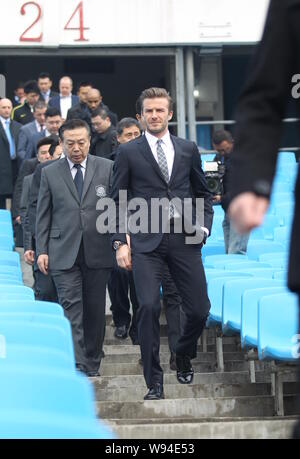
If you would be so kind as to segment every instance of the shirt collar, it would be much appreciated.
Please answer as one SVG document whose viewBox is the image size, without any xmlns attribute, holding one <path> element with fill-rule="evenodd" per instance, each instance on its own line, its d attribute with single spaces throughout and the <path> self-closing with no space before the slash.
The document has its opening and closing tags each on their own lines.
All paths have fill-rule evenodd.
<svg viewBox="0 0 300 459">
<path fill-rule="evenodd" d="M 10 119 L 8 118 L 9 119 L 5 119 L 1 116 L 0 115 L 0 119 L 2 123 L 2 124 L 6 124 L 7 120 L 9 123 L 10 125 Z"/>
<path fill-rule="evenodd" d="M 66 157 L 71 171 L 74 166 L 74 163 L 67 157 Z M 87 159 L 86 157 L 82 163 L 80 163 L 82 168 L 86 169 L 87 163 Z"/>
<path fill-rule="evenodd" d="M 62 96 L 60 93 L 60 98 L 63 99 L 68 99 L 72 98 L 72 94 L 71 94 L 68 96 Z"/>
<path fill-rule="evenodd" d="M 148 141 L 151 147 L 156 147 L 157 145 L 157 141 L 160 140 L 166 145 L 169 145 L 171 141 L 170 137 L 170 133 L 168 130 L 166 133 L 161 139 L 159 139 L 150 133 L 146 131 L 145 134 L 146 138 Z"/>
</svg>

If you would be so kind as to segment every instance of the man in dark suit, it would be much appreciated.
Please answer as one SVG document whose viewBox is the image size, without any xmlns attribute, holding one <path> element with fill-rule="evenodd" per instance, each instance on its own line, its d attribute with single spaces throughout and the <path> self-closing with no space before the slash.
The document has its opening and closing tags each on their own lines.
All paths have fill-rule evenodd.
<svg viewBox="0 0 300 459">
<path fill-rule="evenodd" d="M 112 124 L 107 111 L 103 108 L 97 107 L 99 108 L 91 113 L 91 119 L 93 130 L 91 145 L 91 154 L 95 156 L 106 158 L 114 161 L 114 154 L 118 144 L 117 141 L 117 133 L 115 128 Z"/>
<path fill-rule="evenodd" d="M 235 134 L 236 146 L 235 152 L 232 157 L 232 201 L 229 208 L 229 213 L 238 230 L 243 233 L 251 230 L 261 224 L 269 204 L 282 128 L 282 121 L 290 94 L 299 100 L 299 95 L 293 86 L 294 76 L 299 77 L 300 59 L 300 34 L 299 30 L 300 12 L 300 0 L 271 0 L 262 41 L 259 45 L 253 61 L 251 71 L 238 103 L 236 114 L 237 125 Z M 290 289 L 298 294 L 300 301 L 300 244 L 299 240 L 300 228 L 300 180 L 298 175 L 295 193 L 296 199 L 293 225 L 291 238 L 288 283 Z M 300 439 L 300 421 L 293 436 Z"/>
<path fill-rule="evenodd" d="M 20 131 L 17 153 L 18 163 L 19 161 L 19 168 L 25 160 L 32 158 L 33 151 L 32 150 L 32 138 L 39 133 L 43 132 L 45 128 L 45 115 L 47 108 L 46 103 L 40 100 L 35 104 L 33 113 L 34 117 L 34 121 L 22 127 Z"/>
<path fill-rule="evenodd" d="M 42 72 L 39 76 L 37 81 L 40 92 L 40 98 L 39 100 L 43 101 L 47 104 L 48 104 L 49 100 L 54 97 L 59 96 L 58 92 L 52 91 L 52 87 L 53 83 L 50 74 L 46 72 Z"/>
<path fill-rule="evenodd" d="M 48 103 L 48 106 L 57 108 L 60 112 L 62 119 L 66 120 L 69 109 L 78 104 L 79 100 L 78 96 L 72 94 L 73 84 L 73 80 L 69 77 L 62 77 L 59 83 L 60 94 L 57 96 L 51 98 Z"/>
<path fill-rule="evenodd" d="M 22 125 L 14 121 L 11 121 L 12 105 L 11 101 L 8 99 L 2 99 L 0 102 L 0 177 L 0 209 L 6 209 L 6 198 L 10 198 L 12 196 L 15 183 L 18 175 L 17 150 L 20 128 L 21 130 Z"/>
<path fill-rule="evenodd" d="M 48 107 L 45 113 L 45 128 L 31 137 L 31 145 L 32 146 L 28 147 L 29 152 L 31 148 L 31 157 L 35 157 L 37 152 L 37 144 L 42 138 L 50 136 L 57 136 L 60 128 L 63 122 L 59 109 L 54 107 Z"/>
<path fill-rule="evenodd" d="M 81 82 L 79 85 L 78 89 L 77 94 L 79 98 L 79 103 L 70 108 L 67 115 L 67 120 L 76 119 L 81 119 L 87 122 L 91 128 L 91 126 L 90 111 L 87 105 L 87 97 L 89 92 L 92 88 L 92 84 L 88 82 Z"/>
<path fill-rule="evenodd" d="M 113 237 L 113 244 L 119 266 L 128 270 L 132 269 L 139 304 L 138 315 L 138 333 L 144 367 L 144 374 L 148 390 L 145 400 L 158 400 L 164 398 L 163 383 L 163 374 L 159 358 L 160 328 L 159 324 L 160 308 L 160 286 L 166 261 L 183 302 L 183 308 L 186 315 L 185 327 L 176 347 L 177 378 L 180 383 L 189 384 L 193 379 L 193 369 L 190 360 L 194 353 L 196 343 L 205 325 L 210 307 L 201 257 L 201 247 L 211 229 L 213 213 L 212 206 L 212 197 L 207 187 L 197 146 L 193 143 L 170 135 L 168 129 L 168 123 L 172 118 L 172 100 L 166 90 L 159 88 L 151 88 L 142 92 L 142 115 L 146 128 L 145 135 L 138 139 L 120 146 L 115 165 L 112 196 L 116 204 L 116 232 Z M 130 215 L 129 223 L 130 241 L 129 245 L 126 225 L 127 207 L 124 203 L 124 191 L 128 192 L 131 199 L 142 199 L 146 206 L 141 205 L 144 210 L 141 215 Z M 191 239 L 179 228 L 183 222 L 186 233 L 196 232 Z M 160 199 L 161 209 L 153 210 L 157 206 Z M 191 212 L 184 208 L 189 202 Z M 184 203 L 183 212 L 180 207 Z"/>
<path fill-rule="evenodd" d="M 57 289 L 60 304 L 64 307 L 65 314 L 71 323 L 77 368 L 90 376 L 98 376 L 105 330 L 105 305 L 107 281 L 112 267 L 112 252 L 109 234 L 98 234 L 96 222 L 99 215 L 97 204 L 100 198 L 109 194 L 113 168 L 113 162 L 88 155 L 90 146 L 90 129 L 83 120 L 72 120 L 65 123 L 60 130 L 61 140 L 66 158 L 55 162 L 43 169 L 37 211 L 36 233 L 37 251 L 39 269 L 46 275 L 51 273 Z"/>
<path fill-rule="evenodd" d="M 24 103 L 14 108 L 12 112 L 12 119 L 20 124 L 25 125 L 30 123 L 34 121 L 34 117 L 33 113 L 35 104 L 38 102 L 40 95 L 38 86 L 36 81 L 32 80 L 27 82 L 24 86 L 24 90 L 26 98 Z"/>
<path fill-rule="evenodd" d="M 92 88 L 88 91 L 86 103 L 90 111 L 90 113 L 98 109 L 98 108 L 102 108 L 106 110 L 113 126 L 116 127 L 116 126 L 118 122 L 118 118 L 116 114 L 110 110 L 108 106 L 103 103 L 103 98 L 100 91 L 98 89 Z"/>
</svg>

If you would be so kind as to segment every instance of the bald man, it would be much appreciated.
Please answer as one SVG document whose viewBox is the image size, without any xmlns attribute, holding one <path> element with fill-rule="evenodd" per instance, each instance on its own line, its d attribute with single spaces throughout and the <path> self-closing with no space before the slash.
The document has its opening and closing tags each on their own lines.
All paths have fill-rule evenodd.
<svg viewBox="0 0 300 459">
<path fill-rule="evenodd" d="M 60 110 L 63 120 L 66 120 L 69 109 L 78 104 L 79 102 L 79 97 L 75 95 L 72 95 L 73 86 L 73 82 L 71 78 L 67 76 L 60 79 L 59 88 L 60 92 L 59 96 L 54 97 L 49 100 L 48 106 L 57 108 Z"/>
<path fill-rule="evenodd" d="M 15 121 L 11 120 L 11 115 L 13 107 L 11 101 L 7 98 L 0 100 L 0 209 L 6 209 L 6 198 L 11 198 L 14 186 L 18 173 L 17 156 L 16 156 L 19 133 L 22 126 L 21 124 Z"/>
<path fill-rule="evenodd" d="M 118 122 L 118 118 L 116 114 L 111 111 L 110 111 L 109 107 L 104 104 L 103 102 L 103 98 L 101 93 L 98 89 L 92 88 L 88 91 L 86 103 L 91 113 L 98 109 L 98 108 L 102 108 L 105 109 L 112 124 L 115 128 Z"/>
</svg>

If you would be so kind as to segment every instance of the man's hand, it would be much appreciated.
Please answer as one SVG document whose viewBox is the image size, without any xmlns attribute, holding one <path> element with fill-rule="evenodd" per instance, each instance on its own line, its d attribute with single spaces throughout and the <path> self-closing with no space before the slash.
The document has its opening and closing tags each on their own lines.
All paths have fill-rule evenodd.
<svg viewBox="0 0 300 459">
<path fill-rule="evenodd" d="M 116 257 L 117 263 L 119 267 L 128 270 L 126 271 L 131 271 L 132 269 L 131 254 L 131 250 L 129 246 L 125 244 L 119 247 L 116 252 Z"/>
<path fill-rule="evenodd" d="M 34 260 L 35 252 L 31 250 L 27 250 L 24 254 L 24 258 L 26 263 L 31 266 L 33 266 L 34 262 Z"/>
<path fill-rule="evenodd" d="M 217 195 L 213 196 L 213 203 L 221 203 L 222 198 L 221 195 Z"/>
<path fill-rule="evenodd" d="M 17 218 L 16 216 L 16 221 L 20 226 L 21 224 L 21 217 L 19 216 Z"/>
<path fill-rule="evenodd" d="M 249 192 L 243 193 L 235 198 L 229 206 L 228 213 L 236 229 L 240 233 L 245 233 L 262 224 L 263 220 L 269 204 L 269 200 L 267 198 L 258 196 L 256 194 Z"/>
<path fill-rule="evenodd" d="M 39 269 L 44 275 L 48 275 L 48 269 L 49 259 L 48 255 L 40 255 L 38 258 L 37 262 Z"/>
</svg>

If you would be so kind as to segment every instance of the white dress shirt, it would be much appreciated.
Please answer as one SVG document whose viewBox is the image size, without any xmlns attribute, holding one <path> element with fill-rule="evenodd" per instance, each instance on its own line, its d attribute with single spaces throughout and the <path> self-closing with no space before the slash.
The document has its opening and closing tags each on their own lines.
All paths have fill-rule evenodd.
<svg viewBox="0 0 300 459">
<path fill-rule="evenodd" d="M 72 106 L 72 95 L 70 94 L 69 96 L 65 97 L 60 96 L 60 104 L 61 114 L 63 119 L 67 119 L 67 115 L 68 111 Z"/>
<path fill-rule="evenodd" d="M 36 128 L 37 128 L 37 132 L 40 133 L 42 131 L 42 127 L 41 126 L 38 122 L 38 121 L 35 120 Z"/>
<path fill-rule="evenodd" d="M 74 164 L 67 156 L 67 160 L 69 165 L 73 180 L 74 180 L 77 172 L 77 168 L 73 166 L 75 165 Z M 85 159 L 81 164 L 81 168 L 83 176 L 83 180 L 85 177 L 86 170 L 87 164 L 87 158 L 85 158 Z"/>
<path fill-rule="evenodd" d="M 174 146 L 171 139 L 169 131 L 160 139 L 159 139 L 146 131 L 145 135 L 150 147 L 154 157 L 158 164 L 157 145 L 158 140 L 161 140 L 161 146 L 166 156 L 168 166 L 169 178 L 170 179 L 172 174 L 174 162 L 175 154 Z M 174 208 L 174 217 L 175 219 L 180 217 L 178 211 Z M 209 235 L 209 231 L 206 227 L 201 227 L 206 234 Z"/>
<path fill-rule="evenodd" d="M 4 130 L 6 133 L 6 122 L 7 120 L 5 119 L 1 116 L 0 115 L 0 119 Z M 8 120 L 8 121 L 10 121 L 9 117 Z"/>
</svg>

